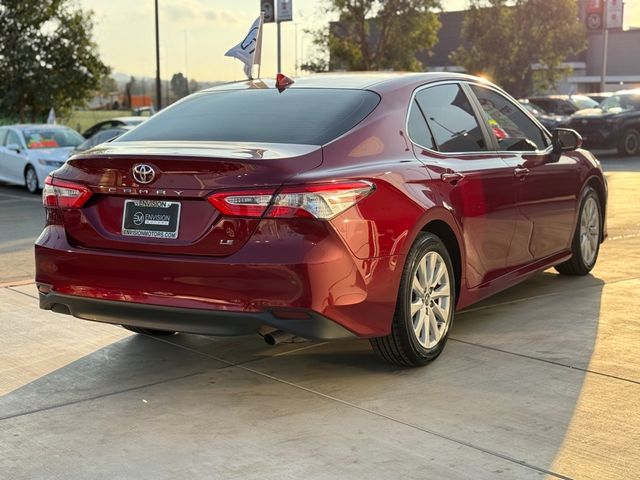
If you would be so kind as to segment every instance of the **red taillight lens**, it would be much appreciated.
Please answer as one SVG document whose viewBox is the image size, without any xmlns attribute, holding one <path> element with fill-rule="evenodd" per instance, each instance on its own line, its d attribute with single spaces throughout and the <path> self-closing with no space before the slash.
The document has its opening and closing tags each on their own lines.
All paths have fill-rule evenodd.
<svg viewBox="0 0 640 480">
<path fill-rule="evenodd" d="M 53 178 L 48 176 L 45 181 L 45 186 L 42 193 L 43 199 L 43 205 L 47 208 L 63 208 L 74 209 L 81 208 L 91 196 L 92 193 L 86 186 L 63 180 Z"/>
<path fill-rule="evenodd" d="M 264 215 L 269 218 L 314 218 L 324 220 L 333 218 L 357 203 L 375 190 L 375 186 L 370 182 L 362 181 L 351 182 L 289 186 L 285 187 L 274 197 L 274 190 L 264 190 L 229 192 L 216 193 L 207 199 L 224 215 L 244 217 L 260 217 Z"/>
</svg>

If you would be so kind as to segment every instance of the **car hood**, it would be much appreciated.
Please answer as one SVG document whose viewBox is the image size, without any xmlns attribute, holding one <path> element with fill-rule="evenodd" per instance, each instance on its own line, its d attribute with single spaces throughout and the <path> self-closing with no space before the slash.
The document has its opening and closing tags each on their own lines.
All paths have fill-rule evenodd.
<svg viewBox="0 0 640 480">
<path fill-rule="evenodd" d="M 608 111 L 605 111 L 600 108 L 592 108 L 588 109 L 581 110 L 575 113 L 571 118 L 581 118 L 579 119 L 588 118 L 610 118 L 616 114 Z"/>
</svg>

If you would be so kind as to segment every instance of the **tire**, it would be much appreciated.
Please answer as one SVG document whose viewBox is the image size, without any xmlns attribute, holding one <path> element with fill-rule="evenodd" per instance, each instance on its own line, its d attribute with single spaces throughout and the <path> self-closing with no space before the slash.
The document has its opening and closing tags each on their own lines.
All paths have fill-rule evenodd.
<svg viewBox="0 0 640 480">
<path fill-rule="evenodd" d="M 554 267 L 560 273 L 566 275 L 587 275 L 594 267 L 598 257 L 602 234 L 603 225 L 601 205 L 598 195 L 592 187 L 587 186 L 583 193 L 578 218 L 571 249 L 572 253 L 572 258 Z"/>
<path fill-rule="evenodd" d="M 39 182 L 37 174 L 32 165 L 28 165 L 25 170 L 24 179 L 25 177 L 25 185 L 28 191 L 33 194 L 37 194 L 39 191 Z"/>
<path fill-rule="evenodd" d="M 140 327 L 131 326 L 125 325 L 121 326 L 130 331 L 135 333 L 153 336 L 168 336 L 173 335 L 177 332 L 173 331 L 167 331 L 163 330 L 151 329 Z"/>
<path fill-rule="evenodd" d="M 629 156 L 640 155 L 640 131 L 635 128 L 631 128 L 624 131 L 618 142 L 618 151 L 620 155 Z"/>
<path fill-rule="evenodd" d="M 397 365 L 411 367 L 422 366 L 437 358 L 444 349 L 453 320 L 456 294 L 454 272 L 449 254 L 443 242 L 436 235 L 429 233 L 421 233 L 408 254 L 400 284 L 395 312 L 391 328 L 391 333 L 387 336 L 369 339 L 373 349 L 384 361 Z M 423 271 L 429 272 L 425 278 Z"/>
</svg>

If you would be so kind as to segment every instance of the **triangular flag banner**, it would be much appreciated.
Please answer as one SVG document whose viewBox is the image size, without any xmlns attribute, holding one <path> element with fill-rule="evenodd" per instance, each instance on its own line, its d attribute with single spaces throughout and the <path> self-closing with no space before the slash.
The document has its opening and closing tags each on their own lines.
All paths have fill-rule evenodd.
<svg viewBox="0 0 640 480">
<path fill-rule="evenodd" d="M 244 63 L 244 71 L 248 78 L 252 80 L 252 75 L 253 65 L 260 64 L 262 33 L 262 15 L 253 22 L 253 23 L 248 33 L 241 42 L 226 52 L 225 56 L 235 57 Z"/>
</svg>

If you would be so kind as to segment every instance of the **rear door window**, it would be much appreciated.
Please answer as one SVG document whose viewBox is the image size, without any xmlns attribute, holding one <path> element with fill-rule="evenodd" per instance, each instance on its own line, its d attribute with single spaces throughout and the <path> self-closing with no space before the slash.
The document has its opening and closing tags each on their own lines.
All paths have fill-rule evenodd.
<svg viewBox="0 0 640 480">
<path fill-rule="evenodd" d="M 472 90 L 476 96 L 484 112 L 487 121 L 498 142 L 500 151 L 528 151 L 545 150 L 549 144 L 548 138 L 536 124 L 517 106 L 506 97 L 493 90 L 477 85 L 471 85 Z"/>
<path fill-rule="evenodd" d="M 420 146 L 435 150 L 437 149 L 430 130 L 427 123 L 425 116 L 416 100 L 414 99 L 410 107 L 408 121 L 408 133 L 413 142 Z"/>
<path fill-rule="evenodd" d="M 201 141 L 273 143 L 323 145 L 346 133 L 364 119 L 379 103 L 380 97 L 372 91 L 349 89 L 322 89 L 290 88 L 280 93 L 276 88 L 262 89 L 212 91 L 195 94 L 158 113 L 128 133 L 118 138 L 115 142 L 140 141 Z"/>
<path fill-rule="evenodd" d="M 484 151 L 488 149 L 484 136 L 473 109 L 465 93 L 458 84 L 444 84 L 426 88 L 416 93 L 415 100 L 424 114 L 438 151 L 453 153 Z"/>
</svg>

